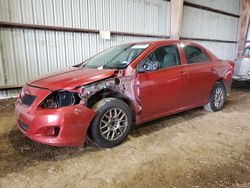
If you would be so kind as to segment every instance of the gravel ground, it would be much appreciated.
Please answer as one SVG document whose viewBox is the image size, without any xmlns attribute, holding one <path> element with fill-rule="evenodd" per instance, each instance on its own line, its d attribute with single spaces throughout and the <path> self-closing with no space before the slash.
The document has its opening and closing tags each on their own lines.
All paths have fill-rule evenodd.
<svg viewBox="0 0 250 188">
<path fill-rule="evenodd" d="M 103 149 L 94 147 L 89 143 L 82 147 L 72 148 L 56 148 L 35 143 L 22 135 L 15 126 L 14 105 L 14 99 L 0 101 L 0 187 L 243 187 L 250 187 L 250 83 L 239 83 L 234 85 L 231 95 L 222 111 L 215 113 L 208 113 L 201 108 L 196 109 L 150 122 L 143 125 L 132 132 L 127 140 L 120 146 L 110 149 Z"/>
</svg>

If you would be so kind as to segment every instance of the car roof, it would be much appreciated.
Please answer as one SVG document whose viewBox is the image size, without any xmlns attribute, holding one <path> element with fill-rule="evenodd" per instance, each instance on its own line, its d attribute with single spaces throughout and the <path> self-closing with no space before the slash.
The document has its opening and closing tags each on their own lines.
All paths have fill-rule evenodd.
<svg viewBox="0 0 250 188">
<path fill-rule="evenodd" d="M 192 45 L 200 48 L 206 51 L 209 56 L 210 56 L 210 58 L 214 59 L 218 59 L 212 52 L 203 46 L 198 43 L 188 40 L 176 40 L 170 39 L 166 39 L 164 40 L 148 41 L 137 42 L 129 43 L 127 43 L 132 45 L 141 44 L 150 44 L 151 48 L 148 48 L 148 51 L 145 53 L 150 53 L 151 49 L 162 45 L 169 45 L 179 43 L 183 43 L 188 45 Z M 135 61 L 136 62 L 129 65 L 134 69 L 138 62 L 136 61 Z M 139 55 L 138 57 L 140 58 Z"/>
<path fill-rule="evenodd" d="M 128 43 L 126 44 L 147 44 L 156 45 L 167 44 L 182 43 L 180 42 L 187 43 L 195 45 L 203 47 L 201 45 L 195 42 L 187 40 L 177 40 L 169 39 L 165 39 L 163 40 L 147 41 L 143 41 Z"/>
</svg>

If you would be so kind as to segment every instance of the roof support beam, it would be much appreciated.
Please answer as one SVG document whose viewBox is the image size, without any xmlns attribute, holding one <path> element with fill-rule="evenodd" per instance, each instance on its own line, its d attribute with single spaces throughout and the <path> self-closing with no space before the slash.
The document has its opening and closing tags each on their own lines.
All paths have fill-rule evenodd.
<svg viewBox="0 0 250 188">
<path fill-rule="evenodd" d="M 0 28 L 4 28 L 23 29 L 40 30 L 47 31 L 51 31 L 70 32 L 91 33 L 99 34 L 100 31 L 96 29 L 90 29 L 78 28 L 66 27 L 56 26 L 46 25 L 28 24 L 22 23 L 8 22 L 4 22 L 0 21 Z M 111 34 L 114 35 L 127 36 L 142 37 L 146 37 L 165 38 L 169 38 L 169 36 L 167 35 L 150 34 L 142 33 L 123 32 L 117 31 L 111 31 Z"/>
<path fill-rule="evenodd" d="M 245 46 L 246 39 L 249 25 L 250 17 L 250 0 L 242 0 L 241 3 L 240 23 L 240 25 L 238 39 L 238 45 L 237 56 L 239 57 L 243 50 Z"/>
<path fill-rule="evenodd" d="M 184 0 L 172 0 L 171 3 L 171 28 L 170 35 L 172 39 L 179 39 L 180 35 L 181 26 L 182 22 L 183 6 Z"/>
</svg>

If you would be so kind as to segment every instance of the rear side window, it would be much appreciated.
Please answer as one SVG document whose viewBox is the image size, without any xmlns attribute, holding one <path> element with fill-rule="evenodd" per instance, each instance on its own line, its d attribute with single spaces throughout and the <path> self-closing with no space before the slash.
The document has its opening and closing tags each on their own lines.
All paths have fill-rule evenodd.
<svg viewBox="0 0 250 188">
<path fill-rule="evenodd" d="M 189 64 L 197 63 L 201 63 L 209 61 L 209 57 L 199 48 L 194 46 L 187 45 L 183 47 L 184 52 L 186 56 L 187 62 Z"/>
</svg>

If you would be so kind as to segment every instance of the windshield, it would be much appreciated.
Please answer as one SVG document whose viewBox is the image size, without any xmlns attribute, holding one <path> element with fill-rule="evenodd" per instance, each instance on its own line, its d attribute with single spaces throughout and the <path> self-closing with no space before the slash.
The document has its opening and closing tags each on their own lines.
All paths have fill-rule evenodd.
<svg viewBox="0 0 250 188">
<path fill-rule="evenodd" d="M 104 51 L 89 59 L 79 66 L 81 69 L 81 67 L 88 68 L 109 69 L 121 69 L 125 68 L 138 56 L 150 45 L 148 44 L 124 44 L 126 45 L 121 45 L 110 48 Z"/>
</svg>

